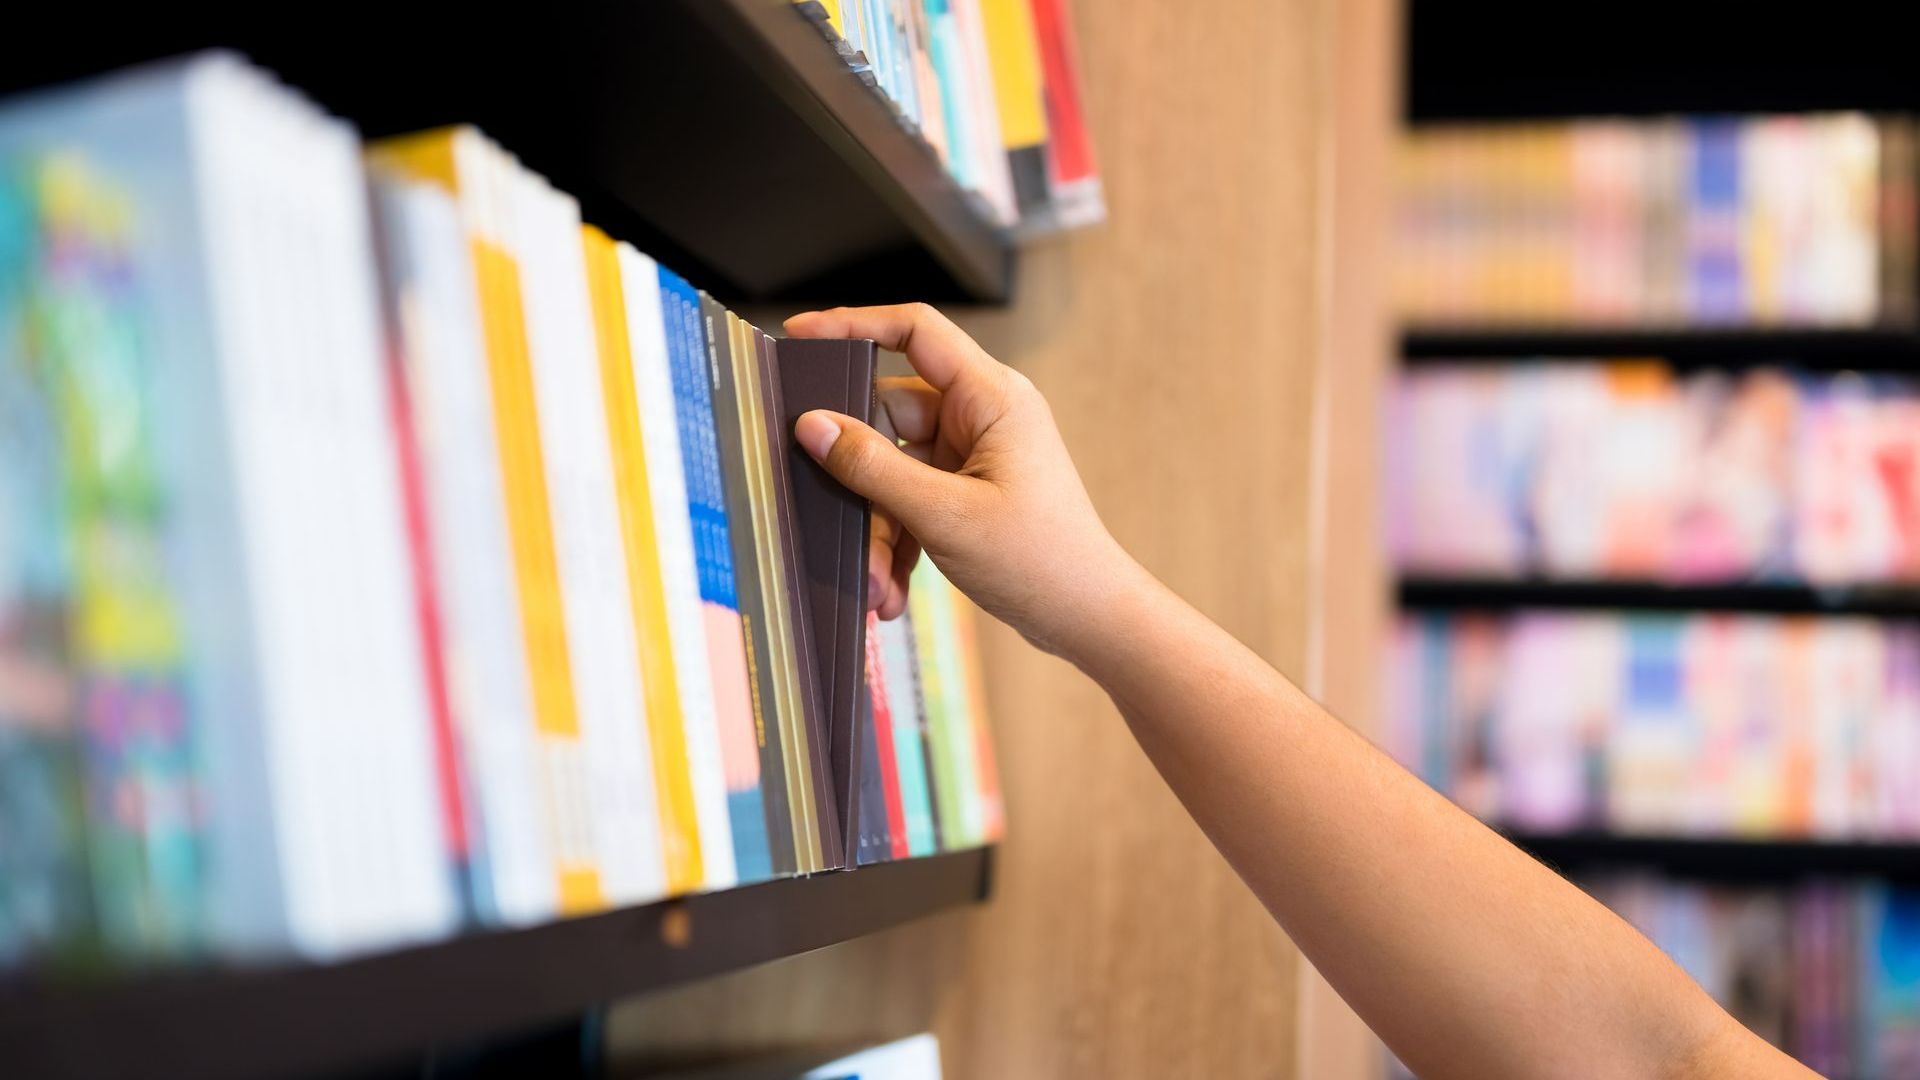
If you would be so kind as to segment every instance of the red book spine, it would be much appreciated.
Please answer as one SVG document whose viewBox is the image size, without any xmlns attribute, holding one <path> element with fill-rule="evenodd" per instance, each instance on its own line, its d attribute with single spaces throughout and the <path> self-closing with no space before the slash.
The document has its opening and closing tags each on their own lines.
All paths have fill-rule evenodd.
<svg viewBox="0 0 1920 1080">
<path fill-rule="evenodd" d="M 448 847 L 456 863 L 466 863 L 470 850 L 449 683 L 444 655 L 441 613 L 434 571 L 424 480 L 409 390 L 397 347 L 388 345 L 387 377 L 414 590 L 415 613 L 419 628 L 441 806 Z"/>
<path fill-rule="evenodd" d="M 1031 0 L 1036 40 L 1041 59 L 1048 128 L 1048 153 L 1054 181 L 1068 183 L 1093 177 L 1095 170 L 1091 140 L 1085 125 L 1079 84 L 1076 51 L 1070 15 L 1064 8 L 1064 0 Z"/>
<path fill-rule="evenodd" d="M 899 776 L 890 704 L 886 695 L 879 641 L 880 636 L 878 618 L 874 613 L 868 611 L 865 644 L 867 682 L 871 696 L 873 735 L 876 741 L 887 815 L 891 858 L 906 859 L 910 854 Z"/>
</svg>

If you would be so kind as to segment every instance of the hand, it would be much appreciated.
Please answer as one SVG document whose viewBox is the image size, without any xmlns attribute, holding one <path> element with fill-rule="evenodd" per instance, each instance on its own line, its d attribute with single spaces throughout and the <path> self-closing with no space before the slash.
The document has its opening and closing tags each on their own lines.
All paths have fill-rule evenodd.
<svg viewBox="0 0 1920 1080">
<path fill-rule="evenodd" d="M 805 312 L 786 321 L 786 333 L 795 338 L 867 338 L 906 356 L 919 378 L 882 378 L 877 386 L 878 422 L 898 436 L 898 441 L 848 416 L 824 410 L 808 411 L 795 424 L 798 442 L 846 487 L 870 499 L 875 513 L 868 598 L 883 618 L 896 618 L 906 607 L 908 575 L 921 548 L 968 597 L 1042 648 L 1063 655 L 1074 632 L 1084 628 L 1117 576 L 1138 569 L 1106 531 L 1085 491 L 1043 397 L 1025 376 L 997 362 L 948 319 L 925 304 Z"/>
</svg>

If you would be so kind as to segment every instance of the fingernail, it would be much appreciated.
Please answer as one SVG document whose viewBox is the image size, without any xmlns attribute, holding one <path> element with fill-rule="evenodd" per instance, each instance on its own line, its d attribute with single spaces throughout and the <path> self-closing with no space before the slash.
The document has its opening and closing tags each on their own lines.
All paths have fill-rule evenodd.
<svg viewBox="0 0 1920 1080">
<path fill-rule="evenodd" d="M 804 414 L 796 421 L 795 434 L 797 440 L 816 460 L 824 462 L 828 456 L 833 445 L 841 433 L 841 428 L 829 412 L 816 410 Z"/>
<path fill-rule="evenodd" d="M 886 580 L 881 574 L 870 570 L 868 585 L 868 604 L 869 610 L 876 610 L 879 604 L 885 597 Z"/>
</svg>

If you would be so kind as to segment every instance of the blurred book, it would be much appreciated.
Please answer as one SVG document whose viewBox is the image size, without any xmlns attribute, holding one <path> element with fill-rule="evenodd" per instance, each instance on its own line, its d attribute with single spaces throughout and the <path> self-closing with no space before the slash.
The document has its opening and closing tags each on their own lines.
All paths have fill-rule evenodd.
<svg viewBox="0 0 1920 1080">
<path fill-rule="evenodd" d="M 1415 327 L 1541 328 L 1912 325 L 1915 301 L 1913 199 L 1915 145 L 1912 120 L 1848 113 L 1420 127 L 1403 139 L 1398 169 L 1396 304 L 1402 322 Z"/>
<path fill-rule="evenodd" d="M 1716 583 L 1756 580 L 1824 585 L 1920 581 L 1920 385 L 1894 377 L 1794 374 L 1766 367 L 1735 374 L 1711 371 L 1681 375 L 1654 361 L 1570 361 L 1528 366 L 1457 363 L 1424 365 L 1400 373 L 1391 395 L 1388 453 L 1389 543 L 1397 568 L 1415 575 Z"/>
<path fill-rule="evenodd" d="M 1913 673 L 1920 662 L 1920 626 L 1849 618 L 1523 612 L 1509 617 L 1433 614 L 1402 617 L 1393 646 L 1394 710 L 1388 747 L 1408 768 L 1482 819 L 1530 832 L 1598 829 L 1641 835 L 1771 838 L 1798 837 L 1887 841 L 1920 839 L 1920 819 L 1913 796 L 1920 728 Z"/>
</svg>

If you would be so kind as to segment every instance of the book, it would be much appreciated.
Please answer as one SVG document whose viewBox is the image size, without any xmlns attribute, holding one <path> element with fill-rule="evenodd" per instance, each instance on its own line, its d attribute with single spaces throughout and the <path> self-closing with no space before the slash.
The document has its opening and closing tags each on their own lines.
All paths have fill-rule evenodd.
<svg viewBox="0 0 1920 1080">
<path fill-rule="evenodd" d="M 770 573 L 770 562 L 763 560 L 763 538 L 768 536 L 767 512 L 760 490 L 762 475 L 750 453 L 755 444 L 764 447 L 764 429 L 752 421 L 753 384 L 744 377 L 748 358 L 739 355 L 738 318 L 709 296 L 701 294 L 702 311 L 708 347 L 718 451 L 730 529 L 737 596 L 745 648 L 756 746 L 760 756 L 760 778 L 773 874 L 788 875 L 803 871 L 805 819 L 793 810 L 799 797 L 788 761 L 788 736 L 783 733 L 781 702 L 784 697 L 771 612 L 773 595 L 779 592 L 781 580 Z"/>
<path fill-rule="evenodd" d="M 711 664 L 702 609 L 702 589 L 687 482 L 688 466 L 678 421 L 671 338 L 681 333 L 681 311 L 673 310 L 675 326 L 668 325 L 672 296 L 662 288 L 661 270 L 654 261 L 623 243 L 617 249 L 633 349 L 634 383 L 649 481 L 650 509 L 659 536 L 661 593 L 664 603 L 692 803 L 701 856 L 700 886 L 710 889 L 729 887 L 738 880 L 719 724 L 714 701 Z"/>
<path fill-rule="evenodd" d="M 929 770 L 933 780 L 935 807 L 939 822 L 942 850 L 959 850 L 987 843 L 992 822 L 981 779 L 978 741 L 974 734 L 970 700 L 956 645 L 956 592 L 929 559 L 922 559 L 913 570 L 909 598 L 918 655 L 922 699 L 926 717 Z"/>
<path fill-rule="evenodd" d="M 909 612 L 887 623 L 875 620 L 869 631 L 877 635 L 880 657 L 879 670 L 896 761 L 893 775 L 899 787 L 901 807 L 900 827 L 904 830 L 908 856 L 929 855 L 939 850 L 926 750 L 927 742 L 922 691 L 920 687 L 918 650 Z"/>
<path fill-rule="evenodd" d="M 808 832 L 797 841 L 808 845 L 813 871 L 846 866 L 842 831 L 834 797 L 820 670 L 816 655 L 809 589 L 805 583 L 799 521 L 792 493 L 793 438 L 782 396 L 782 381 L 773 338 L 741 319 L 745 348 L 755 369 L 751 375 L 760 398 L 755 409 L 765 437 L 758 456 L 767 478 L 772 576 L 780 584 L 775 606 L 784 644 L 782 676 L 788 690 L 782 724 L 790 738 L 792 774 Z"/>
<path fill-rule="evenodd" d="M 31 271 L 30 317 L 47 331 L 7 342 L 5 367 L 33 349 L 41 371 L 78 381 L 61 390 L 69 513 L 63 528 L 76 589 L 67 622 L 98 941 L 125 959 L 162 959 L 214 949 L 230 955 L 336 956 L 442 935 L 457 918 L 433 773 L 434 750 L 423 681 L 363 181 L 353 133 L 233 55 L 204 54 L 23 97 L 0 108 L 0 158 L 9 176 L 38 177 L 44 238 L 62 240 L 61 261 Z"/>
<path fill-rule="evenodd" d="M 683 458 L 717 738 L 737 880 L 744 883 L 767 879 L 773 872 L 768 813 L 762 791 L 756 717 L 734 567 L 734 551 L 727 493 L 723 482 L 706 333 L 700 298 L 686 281 L 661 266 L 660 285 L 675 330 L 668 342 L 677 421 L 685 451 Z"/>
<path fill-rule="evenodd" d="M 517 730 L 514 698 L 487 699 L 495 712 L 475 728 L 479 784 L 497 918 L 514 926 L 543 921 L 558 913 L 591 912 L 604 904 L 589 808 L 585 794 L 582 731 L 576 706 L 539 419 L 536 407 L 522 292 L 522 268 L 514 242 L 512 183 L 501 152 L 473 127 L 446 129 L 385 141 L 372 148 L 374 165 L 441 187 L 455 199 L 468 240 L 480 310 L 487 385 L 511 559 L 521 655 L 527 673 L 528 707 L 523 716 L 530 730 Z"/>
<path fill-rule="evenodd" d="M 820 721 L 830 786 L 821 805 L 835 809 L 839 836 L 851 837 L 860 831 L 861 770 L 866 760 L 866 723 L 871 707 L 863 676 L 866 659 L 869 511 L 865 500 L 846 490 L 799 446 L 792 433 L 799 415 L 815 409 L 828 409 L 865 422 L 871 418 L 876 350 L 871 342 L 795 340 L 779 341 L 776 350 L 782 404 L 778 427 L 784 467 L 789 476 L 798 569 L 809 620 Z"/>
<path fill-rule="evenodd" d="M 587 225 L 582 236 L 598 354 L 600 399 L 604 412 L 620 532 L 626 563 L 626 582 L 644 706 L 644 728 L 648 738 L 664 880 L 656 885 L 672 896 L 698 889 L 705 879 L 701 830 L 695 807 L 694 781 L 669 611 L 665 520 L 657 519 L 653 474 L 678 476 L 678 461 L 667 462 L 668 450 L 661 439 L 644 439 L 637 368 L 654 366 L 646 358 L 664 350 L 654 269 L 650 264 L 636 267 L 648 285 L 639 304 L 630 310 L 618 246 L 604 232 Z M 691 586 L 691 575 L 671 580 Z M 678 518 L 684 498 L 672 503 Z"/>
</svg>

